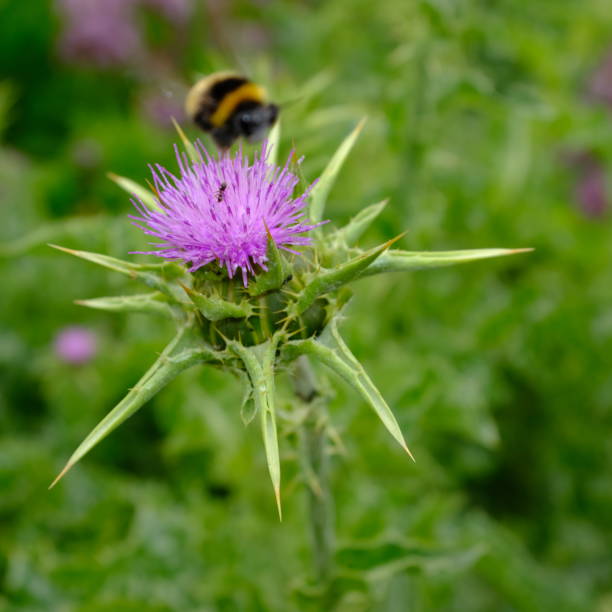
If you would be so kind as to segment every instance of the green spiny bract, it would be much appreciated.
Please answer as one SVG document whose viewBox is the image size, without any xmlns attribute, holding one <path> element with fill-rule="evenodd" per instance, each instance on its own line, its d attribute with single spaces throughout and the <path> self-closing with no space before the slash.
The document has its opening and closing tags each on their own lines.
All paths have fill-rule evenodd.
<svg viewBox="0 0 612 612">
<path fill-rule="evenodd" d="M 353 293 L 349 285 L 355 280 L 376 274 L 442 266 L 517 253 L 526 249 L 488 249 L 442 252 L 413 252 L 390 249 L 395 239 L 369 250 L 354 245 L 387 203 L 382 202 L 363 209 L 345 227 L 329 232 L 319 227 L 329 191 L 361 128 L 361 123 L 344 141 L 308 195 L 314 240 L 298 254 L 282 251 L 266 226 L 265 268 L 253 264 L 254 274 L 246 282 L 215 261 L 190 272 L 187 266 L 172 262 L 137 264 L 103 255 L 57 247 L 66 252 L 128 276 L 151 289 L 149 293 L 127 296 L 117 296 L 80 301 L 81 305 L 117 312 L 143 312 L 170 317 L 176 322 L 177 333 L 155 362 L 119 404 L 97 425 L 76 450 L 52 486 L 92 448 L 185 369 L 202 364 L 244 373 L 260 422 L 267 462 L 280 515 L 280 464 L 274 392 L 275 372 L 303 356 L 310 357 L 328 367 L 349 384 L 374 411 L 394 439 L 412 457 L 396 419 L 381 394 L 340 336 L 338 329 L 341 312 Z M 140 204 L 159 214 L 160 192 L 142 198 L 145 188 L 125 179 L 112 176 L 118 185 L 139 199 Z M 203 161 L 194 146 L 178 131 L 193 165 Z M 278 149 L 278 127 L 271 146 L 268 163 Z"/>
</svg>

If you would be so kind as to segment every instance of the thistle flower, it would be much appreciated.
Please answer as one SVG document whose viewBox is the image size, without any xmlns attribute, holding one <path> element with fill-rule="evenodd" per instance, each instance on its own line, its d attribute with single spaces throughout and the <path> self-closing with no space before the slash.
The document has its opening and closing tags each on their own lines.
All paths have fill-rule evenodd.
<svg viewBox="0 0 612 612">
<path fill-rule="evenodd" d="M 425 253 L 389 249 L 395 239 L 365 251 L 355 244 L 384 208 L 386 201 L 363 208 L 346 226 L 326 234 L 318 230 L 309 237 L 301 235 L 321 225 L 328 194 L 361 129 L 361 122 L 340 146 L 317 182 L 296 198 L 292 195 L 298 181 L 289 168 L 289 161 L 281 168 L 269 161 L 277 149 L 276 144 L 262 151 L 251 164 L 241 152 L 214 160 L 200 144 L 195 147 L 178 128 L 189 158 L 177 154 L 181 176 L 176 177 L 160 166 L 152 168 L 156 194 L 124 177 L 112 176 L 116 183 L 139 200 L 134 203 L 141 215 L 133 220 L 147 233 L 162 240 L 151 253 L 164 259 L 184 261 L 188 267 L 172 262 L 138 264 L 100 254 L 57 247 L 66 252 L 125 275 L 154 290 L 145 294 L 105 297 L 78 302 L 84 306 L 117 312 L 144 312 L 173 319 L 178 331 L 150 368 L 77 448 L 53 484 L 104 438 L 184 370 L 200 365 L 242 372 L 248 396 L 254 399 L 255 412 L 242 413 L 244 422 L 259 418 L 268 468 L 280 514 L 280 456 L 275 394 L 275 374 L 290 367 L 303 373 L 310 358 L 318 361 L 345 380 L 373 411 L 396 442 L 412 457 L 396 418 L 375 385 L 342 338 L 338 326 L 351 293 L 351 282 L 377 274 L 443 266 L 518 253 L 525 249 L 488 249 Z M 310 257 L 291 257 L 286 254 L 312 241 L 312 252 Z M 298 384 L 297 401 L 310 402 L 317 395 Z M 278 123 L 270 137 L 278 143 Z M 327 427 L 325 419 L 317 421 L 317 429 Z M 302 421 L 297 410 L 292 427 Z M 221 274 L 214 261 L 228 270 Z M 323 437 L 336 435 L 321 429 Z M 308 220 L 303 219 L 308 202 Z M 233 278 L 239 268 L 242 278 Z"/>
<path fill-rule="evenodd" d="M 214 261 L 226 268 L 230 279 L 240 268 L 244 287 L 248 281 L 248 274 L 255 275 L 256 265 L 266 271 L 268 231 L 277 246 L 286 251 L 296 253 L 291 247 L 311 244 L 311 238 L 301 235 L 319 226 L 304 221 L 304 210 L 311 187 L 294 199 L 293 192 L 298 182 L 298 177 L 289 170 L 292 153 L 283 168 L 268 164 L 266 144 L 251 164 L 241 150 L 233 156 L 225 154 L 215 160 L 201 144 L 196 144 L 201 161 L 190 163 L 176 151 L 180 174 L 179 178 L 158 164 L 151 168 L 161 210 L 153 212 L 141 202 L 132 201 L 141 216 L 129 215 L 146 234 L 162 239 L 163 243 L 151 243 L 160 248 L 143 252 L 172 260 L 183 260 L 192 272 Z"/>
<path fill-rule="evenodd" d="M 81 365 L 91 360 L 95 355 L 97 351 L 97 340 L 96 336 L 92 331 L 85 327 L 75 325 L 66 327 L 59 331 L 54 340 L 54 351 L 57 357 L 66 363 L 77 365 Z"/>
</svg>

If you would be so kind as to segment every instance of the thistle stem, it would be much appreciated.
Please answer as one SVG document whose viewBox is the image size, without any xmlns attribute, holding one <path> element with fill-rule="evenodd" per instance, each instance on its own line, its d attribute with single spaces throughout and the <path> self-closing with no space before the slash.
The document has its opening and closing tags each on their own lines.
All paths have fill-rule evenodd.
<svg viewBox="0 0 612 612">
<path fill-rule="evenodd" d="M 333 499 L 329 485 L 329 461 L 325 428 L 327 417 L 326 402 L 319 391 L 314 373 L 306 356 L 300 356 L 296 362 L 294 373 L 294 392 L 307 412 L 299 430 L 299 451 L 302 470 L 307 484 L 307 503 L 313 551 L 313 563 L 316 577 L 321 586 L 329 581 L 333 564 L 334 542 L 334 508 Z"/>
<path fill-rule="evenodd" d="M 262 295 L 259 299 L 260 311 L 260 319 L 261 323 L 262 331 L 264 338 L 270 338 L 272 335 L 269 319 L 269 310 L 266 297 Z"/>
</svg>

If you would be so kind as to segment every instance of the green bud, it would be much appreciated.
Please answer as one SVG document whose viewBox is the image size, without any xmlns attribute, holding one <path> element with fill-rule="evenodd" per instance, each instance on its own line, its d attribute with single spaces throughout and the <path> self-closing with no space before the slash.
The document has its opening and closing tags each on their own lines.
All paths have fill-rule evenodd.
<svg viewBox="0 0 612 612">
<path fill-rule="evenodd" d="M 208 320 L 214 322 L 231 318 L 247 318 L 253 315 L 253 308 L 249 302 L 244 300 L 239 303 L 227 301 L 216 295 L 207 296 L 183 285 L 183 288 L 193 303 L 204 317 Z"/>
</svg>

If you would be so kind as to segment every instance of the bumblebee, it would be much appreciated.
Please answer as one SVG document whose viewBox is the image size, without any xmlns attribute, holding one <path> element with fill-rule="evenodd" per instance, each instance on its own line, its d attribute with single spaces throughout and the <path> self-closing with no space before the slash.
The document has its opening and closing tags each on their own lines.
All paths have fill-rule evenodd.
<svg viewBox="0 0 612 612">
<path fill-rule="evenodd" d="M 220 149 L 227 149 L 241 136 L 252 142 L 262 139 L 267 131 L 276 121 L 279 110 L 278 106 L 268 102 L 265 90 L 245 77 L 231 72 L 220 72 L 204 77 L 193 86 L 187 96 L 185 106 L 186 113 L 198 127 L 210 134 Z"/>
</svg>

